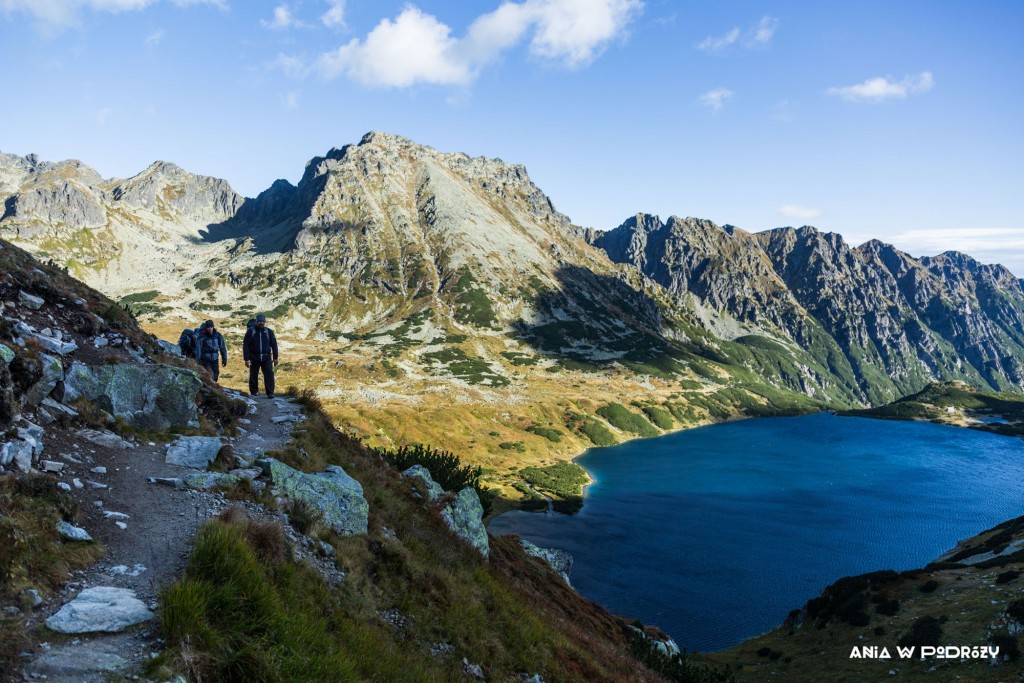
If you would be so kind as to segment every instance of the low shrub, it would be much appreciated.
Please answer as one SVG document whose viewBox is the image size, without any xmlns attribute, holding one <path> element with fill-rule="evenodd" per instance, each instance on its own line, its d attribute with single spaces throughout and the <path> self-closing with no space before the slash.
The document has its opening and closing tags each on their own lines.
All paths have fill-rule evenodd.
<svg viewBox="0 0 1024 683">
<path fill-rule="evenodd" d="M 923 616 L 914 621 L 909 631 L 899 640 L 898 644 L 905 647 L 936 646 L 939 644 L 943 631 L 940 621 L 931 616 Z"/>
<path fill-rule="evenodd" d="M 617 444 L 618 441 L 614 434 L 598 421 L 594 420 L 585 420 L 579 429 L 595 446 L 609 446 Z"/>
<path fill-rule="evenodd" d="M 532 425 L 526 428 L 527 432 L 533 433 L 543 437 L 552 442 L 557 443 L 561 442 L 562 433 L 560 430 Z"/>
<path fill-rule="evenodd" d="M 622 431 L 633 433 L 643 437 L 659 436 L 660 431 L 645 418 L 638 414 L 631 412 L 619 403 L 611 403 L 595 411 L 611 424 Z"/>
<path fill-rule="evenodd" d="M 1019 660 L 1021 656 L 1019 645 L 1018 636 L 1007 633 L 994 633 L 989 638 L 990 645 L 1000 648 L 998 658 L 1004 661 L 1014 662 Z"/>
</svg>

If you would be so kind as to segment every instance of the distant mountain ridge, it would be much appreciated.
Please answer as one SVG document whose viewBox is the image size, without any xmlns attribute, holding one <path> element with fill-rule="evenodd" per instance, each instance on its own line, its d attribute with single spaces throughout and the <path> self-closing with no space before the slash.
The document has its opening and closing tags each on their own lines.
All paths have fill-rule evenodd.
<svg viewBox="0 0 1024 683">
<path fill-rule="evenodd" d="M 523 165 L 433 150 L 396 135 L 371 131 L 359 141 L 310 160 L 297 186 L 280 179 L 256 198 L 242 198 L 225 181 L 189 173 L 162 161 L 131 178 L 105 180 L 81 162 L 42 163 L 35 157 L 0 156 L 1 235 L 69 267 L 89 283 L 116 295 L 155 290 L 167 314 L 188 317 L 216 310 L 241 320 L 254 309 L 273 310 L 282 324 L 311 339 L 350 339 L 384 334 L 413 317 L 427 321 L 421 338 L 383 353 L 403 354 L 407 348 L 442 343 L 447 337 L 509 338 L 547 357 L 601 368 L 615 362 L 642 374 L 654 364 L 672 375 L 714 382 L 717 363 L 735 378 L 748 371 L 771 386 L 839 404 L 884 403 L 938 380 L 963 380 L 998 390 L 1024 390 L 1024 294 L 1020 281 L 1002 266 L 984 265 L 955 252 L 917 259 L 877 240 L 852 248 L 840 236 L 807 226 L 754 233 L 700 219 L 636 215 L 607 233 L 575 226 L 530 179 Z M 495 376 L 506 374 L 510 366 L 495 354 L 481 353 Z"/>
</svg>

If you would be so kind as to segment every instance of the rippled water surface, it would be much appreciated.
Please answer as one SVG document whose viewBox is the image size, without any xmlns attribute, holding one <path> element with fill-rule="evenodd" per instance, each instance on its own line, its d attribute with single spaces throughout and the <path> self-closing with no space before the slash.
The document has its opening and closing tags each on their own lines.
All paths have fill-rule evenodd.
<svg viewBox="0 0 1024 683">
<path fill-rule="evenodd" d="M 578 515 L 509 512 L 492 520 L 491 533 L 518 533 L 541 546 L 563 548 L 574 554 L 573 585 L 583 594 L 617 613 L 662 627 L 687 649 L 709 651 L 725 648 L 780 624 L 787 614 L 839 577 L 881 569 L 907 569 L 922 566 L 963 538 L 1024 512 L 1024 440 L 932 424 L 835 417 L 822 414 L 795 418 L 754 419 L 702 428 L 590 451 L 577 461 L 597 480 L 587 491 L 585 506 Z"/>
</svg>

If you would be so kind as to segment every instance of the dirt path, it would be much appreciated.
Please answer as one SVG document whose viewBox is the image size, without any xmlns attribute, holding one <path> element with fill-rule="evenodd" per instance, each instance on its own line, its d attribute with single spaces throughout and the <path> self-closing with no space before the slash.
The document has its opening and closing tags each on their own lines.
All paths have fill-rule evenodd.
<svg viewBox="0 0 1024 683">
<path fill-rule="evenodd" d="M 69 485 L 81 508 L 76 524 L 105 546 L 106 553 L 100 562 L 75 574 L 60 593 L 35 610 L 30 626 L 42 623 L 87 587 L 106 586 L 131 589 L 151 609 L 155 609 L 160 590 L 182 574 L 196 530 L 206 521 L 233 503 L 216 492 L 186 490 L 150 483 L 149 478 L 179 478 L 196 470 L 164 463 L 168 445 L 137 440 L 129 449 L 94 444 L 75 430 L 48 430 L 43 457 L 64 464 L 58 480 Z M 154 621 L 124 633 L 104 636 L 88 635 L 72 638 L 56 633 L 25 666 L 24 679 L 84 683 L 133 678 L 143 660 L 161 649 Z M 230 396 L 246 400 L 250 407 L 237 437 L 222 440 L 251 460 L 288 442 L 294 422 L 285 416 L 298 415 L 299 407 L 287 398 L 246 397 L 229 391 Z"/>
</svg>

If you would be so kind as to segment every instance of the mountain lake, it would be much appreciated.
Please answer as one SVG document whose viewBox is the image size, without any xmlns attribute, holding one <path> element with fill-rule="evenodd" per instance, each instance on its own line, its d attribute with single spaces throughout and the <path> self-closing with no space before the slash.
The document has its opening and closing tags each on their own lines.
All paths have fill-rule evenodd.
<svg viewBox="0 0 1024 683">
<path fill-rule="evenodd" d="M 586 490 L 584 507 L 575 515 L 513 511 L 494 518 L 488 527 L 492 534 L 516 533 L 540 546 L 568 550 L 576 560 L 569 576 L 576 590 L 613 612 L 661 627 L 688 651 L 719 651 L 780 625 L 788 614 L 840 577 L 884 569 L 902 570 L 923 567 L 963 539 L 1024 513 L 1024 440 L 938 424 L 838 417 L 824 413 L 800 417 L 750 419 L 709 426 L 587 451 L 578 461 L 596 482 Z"/>
</svg>

